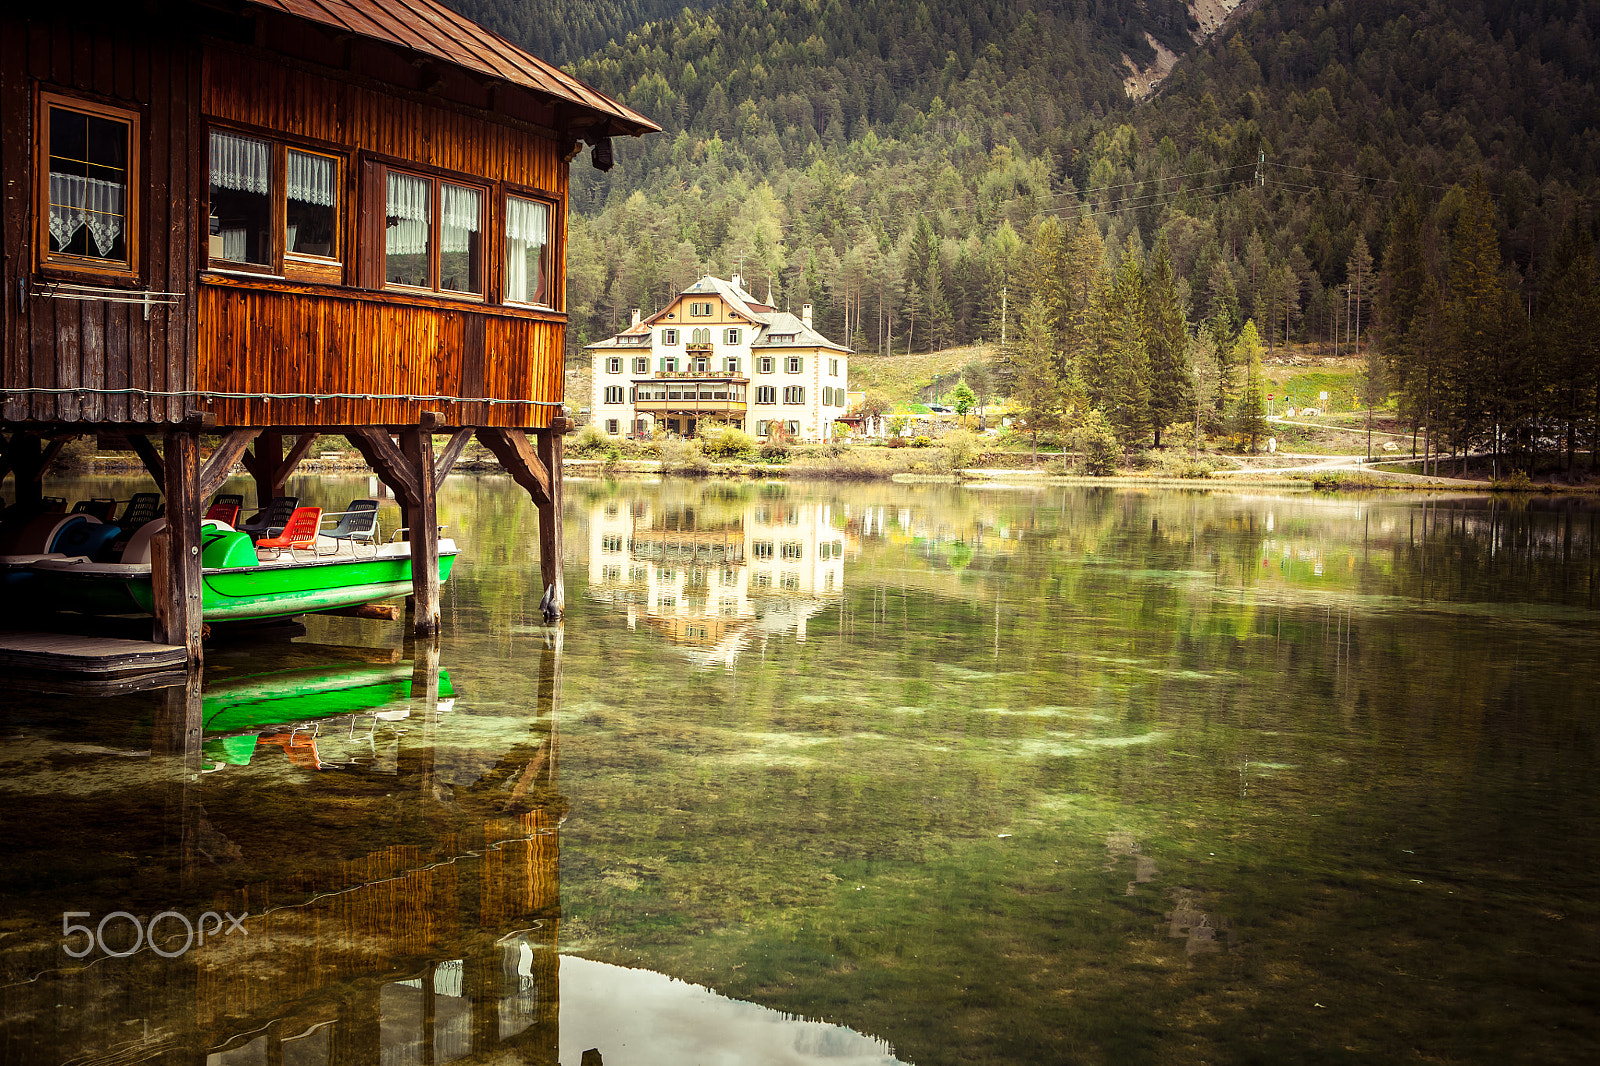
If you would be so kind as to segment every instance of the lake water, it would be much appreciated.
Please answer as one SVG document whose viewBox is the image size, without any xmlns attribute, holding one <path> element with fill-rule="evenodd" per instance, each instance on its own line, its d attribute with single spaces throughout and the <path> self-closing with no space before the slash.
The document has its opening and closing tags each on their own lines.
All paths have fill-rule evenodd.
<svg viewBox="0 0 1600 1066">
<path fill-rule="evenodd" d="M 203 685 L 95 696 L 10 681 L 0 705 L 0 1063 L 404 1064 L 1298 1062 L 1355 1060 L 1593 1062 L 1600 1053 L 1600 685 L 1600 566 L 1594 505 L 1406 496 L 686 481 L 567 484 L 565 624 L 541 626 L 535 509 L 507 478 L 453 476 L 441 496 L 442 519 L 462 546 L 436 646 L 407 641 L 401 623 L 308 617 L 303 630 L 235 634 L 209 650 Z M 370 492 L 367 480 L 323 478 L 290 487 L 330 508 Z M 199 749 L 181 743 L 183 714 L 199 700 L 208 725 Z M 128 496 L 133 481 L 64 484 L 69 496 Z"/>
</svg>

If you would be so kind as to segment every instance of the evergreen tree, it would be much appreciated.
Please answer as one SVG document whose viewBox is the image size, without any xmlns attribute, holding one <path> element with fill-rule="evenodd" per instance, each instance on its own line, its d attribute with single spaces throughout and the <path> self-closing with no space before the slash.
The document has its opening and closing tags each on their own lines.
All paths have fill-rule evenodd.
<svg viewBox="0 0 1600 1066">
<path fill-rule="evenodd" d="M 1149 403 L 1156 448 L 1161 447 L 1161 431 L 1167 424 L 1191 419 L 1194 411 L 1193 377 L 1188 355 L 1188 337 L 1184 312 L 1172 268 L 1168 243 L 1164 234 L 1158 241 L 1148 279 L 1146 298 L 1146 343 L 1149 367 Z"/>
<path fill-rule="evenodd" d="M 1042 297 L 1034 295 L 1029 301 L 1022 315 L 1019 340 L 1013 349 L 1013 403 L 1032 439 L 1033 461 L 1037 466 L 1039 433 L 1060 429 L 1067 406 L 1067 391 L 1059 368 L 1047 309 Z"/>
<path fill-rule="evenodd" d="M 1597 282 L 1595 248 L 1587 228 L 1576 222 L 1566 230 L 1558 244 L 1545 281 L 1539 319 L 1540 346 L 1545 356 L 1543 378 L 1550 397 L 1548 408 L 1562 423 L 1566 470 L 1570 474 L 1575 470 L 1577 444 L 1586 422 L 1590 428 L 1591 466 L 1594 462 L 1595 393 L 1600 386 L 1600 336 L 1594 328 L 1600 317 L 1600 286 Z"/>
<path fill-rule="evenodd" d="M 1250 453 L 1255 453 L 1267 431 L 1264 401 L 1264 379 L 1261 362 L 1262 349 L 1258 333 L 1253 320 L 1248 320 L 1241 330 L 1235 343 L 1232 362 L 1244 369 L 1245 381 L 1235 413 L 1235 432 Z"/>
<path fill-rule="evenodd" d="M 1504 294 L 1499 275 L 1500 259 L 1495 211 L 1480 169 L 1469 191 L 1452 241 L 1448 307 L 1451 332 L 1451 352 L 1445 369 L 1441 407 L 1448 421 L 1446 426 L 1461 454 L 1463 475 L 1471 448 L 1505 405 L 1505 397 L 1495 395 L 1499 349 L 1504 340 Z"/>
</svg>

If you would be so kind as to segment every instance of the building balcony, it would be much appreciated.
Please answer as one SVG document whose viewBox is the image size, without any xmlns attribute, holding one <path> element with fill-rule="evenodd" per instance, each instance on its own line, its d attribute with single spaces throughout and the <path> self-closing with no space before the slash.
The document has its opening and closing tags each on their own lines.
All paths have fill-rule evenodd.
<svg viewBox="0 0 1600 1066">
<path fill-rule="evenodd" d="M 633 405 L 636 411 L 640 413 L 704 416 L 709 415 L 744 415 L 749 405 L 744 401 L 703 398 L 637 400 Z"/>
<path fill-rule="evenodd" d="M 651 377 L 639 377 L 635 376 L 633 380 L 637 383 L 658 379 L 692 379 L 739 384 L 748 384 L 750 378 L 740 373 L 719 373 L 708 370 L 704 371 L 683 370 L 677 371 L 668 371 L 656 370 Z"/>
</svg>

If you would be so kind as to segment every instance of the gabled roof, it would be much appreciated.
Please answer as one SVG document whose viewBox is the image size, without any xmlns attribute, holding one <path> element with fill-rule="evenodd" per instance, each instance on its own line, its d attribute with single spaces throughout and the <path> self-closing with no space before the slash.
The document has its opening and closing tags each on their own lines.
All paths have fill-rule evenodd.
<svg viewBox="0 0 1600 1066">
<path fill-rule="evenodd" d="M 722 279 L 706 275 L 685 289 L 667 307 L 612 337 L 587 345 L 585 350 L 620 348 L 637 348 L 651 346 L 652 328 L 680 299 L 698 295 L 718 295 L 756 330 L 749 346 L 753 349 L 762 348 L 817 347 L 850 354 L 853 350 L 830 340 L 788 311 L 777 311 L 759 302 L 745 290 Z"/>
<path fill-rule="evenodd" d="M 661 127 L 645 117 L 434 0 L 246 0 L 250 5 L 269 9 L 440 59 L 476 73 L 497 78 L 598 113 L 609 135 L 657 133 Z"/>
</svg>

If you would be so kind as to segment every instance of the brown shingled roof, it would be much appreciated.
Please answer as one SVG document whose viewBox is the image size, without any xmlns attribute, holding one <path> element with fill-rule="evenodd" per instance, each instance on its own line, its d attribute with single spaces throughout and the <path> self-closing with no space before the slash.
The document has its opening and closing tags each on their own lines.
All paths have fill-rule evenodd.
<svg viewBox="0 0 1600 1066">
<path fill-rule="evenodd" d="M 657 124 L 434 0 L 246 0 L 251 4 L 435 57 L 476 72 L 489 75 L 597 112 L 609 120 L 609 133 L 639 134 L 661 130 Z"/>
</svg>

